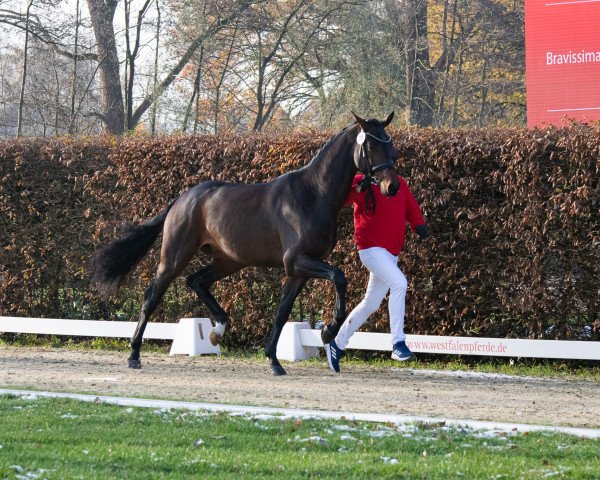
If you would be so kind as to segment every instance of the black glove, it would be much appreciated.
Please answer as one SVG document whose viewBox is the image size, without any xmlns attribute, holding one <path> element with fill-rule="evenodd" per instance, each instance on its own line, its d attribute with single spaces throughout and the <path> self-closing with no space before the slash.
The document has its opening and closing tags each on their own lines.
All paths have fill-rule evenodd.
<svg viewBox="0 0 600 480">
<path fill-rule="evenodd" d="M 416 232 L 419 236 L 421 241 L 425 240 L 428 236 L 428 231 L 427 226 L 423 224 L 424 225 L 419 225 L 415 227 L 415 230 Z"/>
</svg>

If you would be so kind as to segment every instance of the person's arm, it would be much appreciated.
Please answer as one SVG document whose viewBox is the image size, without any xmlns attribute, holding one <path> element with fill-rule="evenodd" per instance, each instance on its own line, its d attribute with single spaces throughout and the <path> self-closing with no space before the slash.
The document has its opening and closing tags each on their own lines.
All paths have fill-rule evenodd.
<svg viewBox="0 0 600 480">
<path fill-rule="evenodd" d="M 359 194 L 358 193 L 356 189 L 356 186 L 360 179 L 360 175 L 357 175 L 353 180 L 352 184 L 349 190 L 348 191 L 347 196 L 344 202 L 343 206 L 346 207 L 351 205 L 356 202 L 356 200 Z"/>
<path fill-rule="evenodd" d="M 405 200 L 406 202 L 405 210 L 406 214 L 406 219 L 413 231 L 415 231 L 423 241 L 428 235 L 428 231 L 419 205 L 417 201 L 404 180 L 402 179 L 402 185 L 406 190 Z"/>
</svg>

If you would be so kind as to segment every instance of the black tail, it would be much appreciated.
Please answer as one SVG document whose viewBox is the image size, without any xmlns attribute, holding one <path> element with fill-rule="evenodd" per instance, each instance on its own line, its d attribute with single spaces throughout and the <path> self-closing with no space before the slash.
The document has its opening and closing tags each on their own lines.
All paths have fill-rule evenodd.
<svg viewBox="0 0 600 480">
<path fill-rule="evenodd" d="M 147 253 L 162 230 L 167 215 L 175 201 L 173 199 L 164 210 L 144 224 L 130 227 L 123 237 L 112 241 L 94 255 L 91 265 L 91 274 L 92 282 L 102 296 L 107 297 L 116 291 L 128 275 Z"/>
</svg>

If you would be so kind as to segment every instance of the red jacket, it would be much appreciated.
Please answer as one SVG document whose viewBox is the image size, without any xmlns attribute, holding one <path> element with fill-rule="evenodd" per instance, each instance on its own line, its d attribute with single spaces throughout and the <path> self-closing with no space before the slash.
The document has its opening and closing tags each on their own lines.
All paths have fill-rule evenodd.
<svg viewBox="0 0 600 480">
<path fill-rule="evenodd" d="M 383 247 L 394 255 L 398 255 L 403 248 L 406 234 L 406 225 L 409 224 L 413 230 L 418 226 L 425 224 L 419 205 L 410 190 L 405 180 L 399 176 L 400 182 L 400 189 L 394 197 L 384 197 L 378 185 L 371 185 L 376 201 L 375 213 L 370 214 L 365 211 L 365 201 L 366 191 L 360 193 L 356 191 L 355 185 L 363 178 L 364 174 L 357 174 L 354 179 L 344 205 L 348 206 L 354 203 L 354 238 L 359 250 L 375 247 Z"/>
</svg>

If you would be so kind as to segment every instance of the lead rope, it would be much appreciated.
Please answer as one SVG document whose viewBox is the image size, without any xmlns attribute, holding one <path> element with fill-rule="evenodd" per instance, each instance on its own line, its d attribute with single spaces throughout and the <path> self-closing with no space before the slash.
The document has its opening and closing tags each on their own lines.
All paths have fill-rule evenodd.
<svg viewBox="0 0 600 480">
<path fill-rule="evenodd" d="M 373 215 L 375 211 L 376 205 L 376 200 L 375 195 L 372 189 L 372 185 L 377 183 L 374 178 L 368 171 L 367 173 L 363 173 L 363 177 L 357 185 L 357 191 L 360 193 L 366 191 L 365 200 L 365 212 L 369 215 Z M 363 147 L 363 142 L 360 145 L 360 156 L 361 162 L 366 158 Z"/>
</svg>

